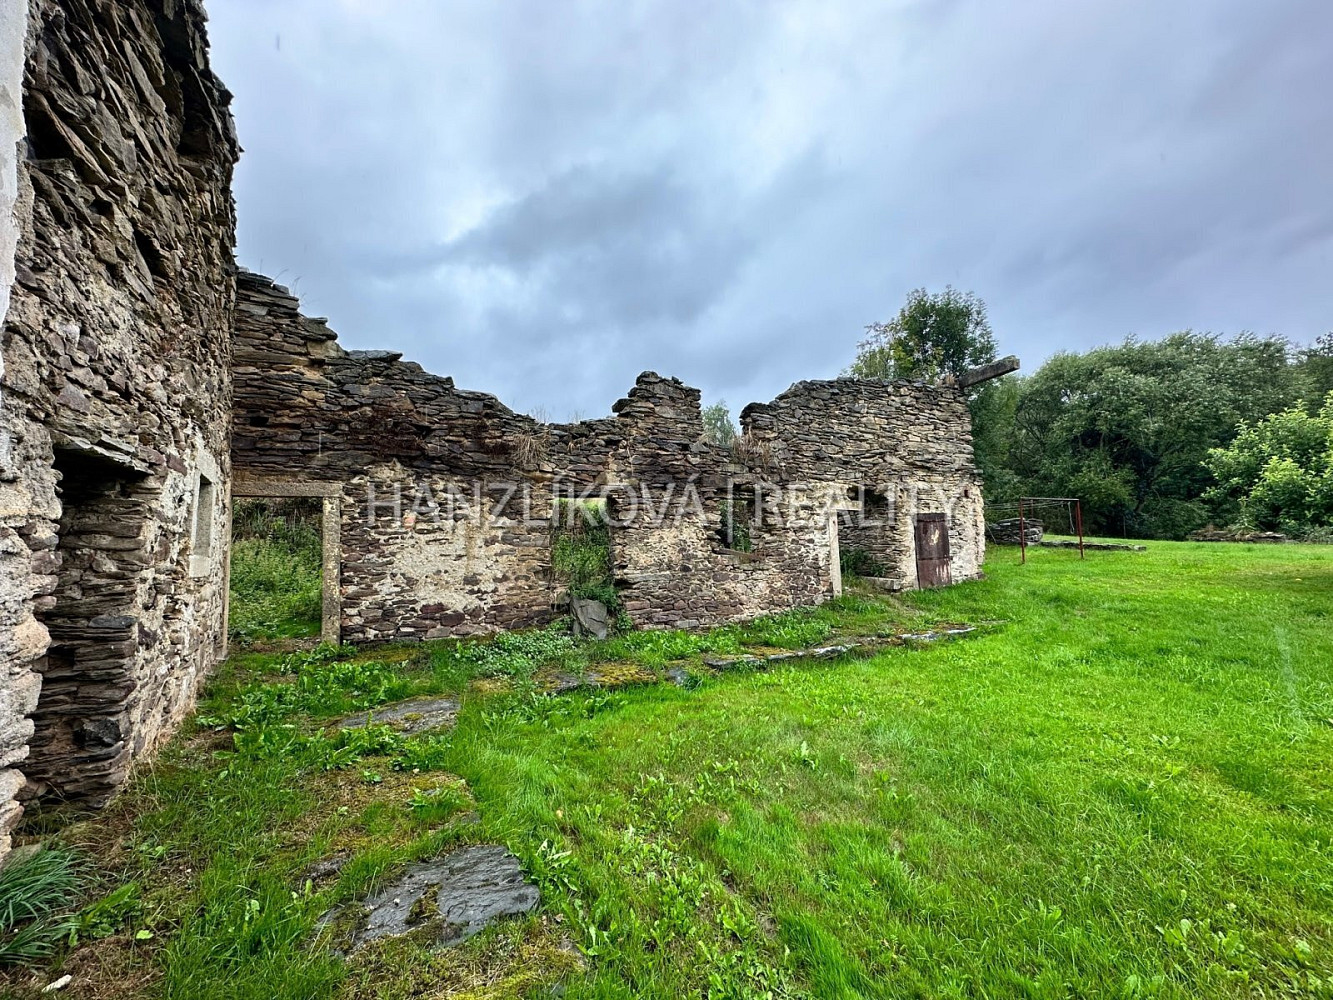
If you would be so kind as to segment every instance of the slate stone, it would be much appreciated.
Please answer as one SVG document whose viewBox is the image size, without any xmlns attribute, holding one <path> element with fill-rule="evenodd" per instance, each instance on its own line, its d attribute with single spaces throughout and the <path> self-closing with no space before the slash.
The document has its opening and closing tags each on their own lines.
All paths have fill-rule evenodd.
<svg viewBox="0 0 1333 1000">
<path fill-rule="evenodd" d="M 570 603 L 576 623 L 576 632 L 585 632 L 597 639 L 605 639 L 609 631 L 609 611 L 605 604 L 595 600 L 574 597 Z"/>
<path fill-rule="evenodd" d="M 453 727 L 460 706 L 457 701 L 446 698 L 417 698 L 383 706 L 342 719 L 335 725 L 340 729 L 360 728 L 372 723 L 389 725 L 405 736 Z"/>
<path fill-rule="evenodd" d="M 500 845 L 483 845 L 464 848 L 439 859 L 413 864 L 403 875 L 364 901 L 365 920 L 353 936 L 353 949 L 375 940 L 407 934 L 427 927 L 437 943 L 446 947 L 468 939 L 499 918 L 529 913 L 540 903 L 540 890 L 524 878 L 517 858 Z"/>
</svg>

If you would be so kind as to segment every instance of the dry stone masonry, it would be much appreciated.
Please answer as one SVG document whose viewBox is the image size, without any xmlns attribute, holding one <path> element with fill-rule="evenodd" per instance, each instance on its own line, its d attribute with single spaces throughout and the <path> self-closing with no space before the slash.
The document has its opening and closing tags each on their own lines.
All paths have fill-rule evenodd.
<svg viewBox="0 0 1333 1000">
<path fill-rule="evenodd" d="M 840 592 L 840 550 L 853 548 L 895 587 L 924 581 L 921 524 L 931 524 L 930 580 L 976 577 L 984 548 L 982 510 L 965 397 L 968 386 L 1017 367 L 1011 358 L 945 384 L 803 381 L 771 402 L 746 408 L 736 446 L 721 449 L 704 438 L 698 389 L 646 371 L 605 419 L 547 425 L 385 351 L 344 351 L 325 321 L 302 316 L 296 298 L 269 278 L 235 270 L 231 173 L 238 154 L 226 90 L 210 70 L 201 0 L 0 0 L 0 597 L 0 864 L 24 803 L 39 799 L 100 806 L 193 705 L 200 681 L 225 652 L 229 509 L 232 496 L 317 496 L 324 502 L 326 633 L 352 643 L 459 636 L 545 623 L 572 607 L 551 567 L 554 523 L 593 499 L 609 523 L 616 601 L 636 627 L 697 627 L 820 602 Z M 580 606 L 589 628 L 600 628 L 597 609 Z"/>
<path fill-rule="evenodd" d="M 6 687 L 0 702 L 0 764 L 21 766 L 25 798 L 41 795 L 99 805 L 120 785 L 134 756 L 149 749 L 192 707 L 198 682 L 222 652 L 230 423 L 230 341 L 234 296 L 232 167 L 238 153 L 224 90 L 208 68 L 203 11 L 197 0 L 32 0 L 27 12 L 21 98 L 26 138 L 11 162 L 12 136 L 4 136 L 15 178 L 13 281 L 0 346 L 5 365 L 0 398 L 0 644 Z M 0 775 L 0 799 L 10 800 L 22 780 L 14 770 Z M 19 816 L 11 804 L 0 816 L 6 830 Z"/>
</svg>

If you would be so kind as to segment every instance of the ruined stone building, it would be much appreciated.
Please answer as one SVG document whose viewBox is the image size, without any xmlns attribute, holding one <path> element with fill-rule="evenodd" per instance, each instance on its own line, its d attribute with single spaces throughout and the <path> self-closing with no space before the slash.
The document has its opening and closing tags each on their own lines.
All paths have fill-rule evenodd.
<svg viewBox="0 0 1333 1000">
<path fill-rule="evenodd" d="M 233 495 L 325 497 L 327 531 L 338 538 L 338 587 L 329 595 L 342 603 L 327 614 L 343 641 L 363 642 L 456 636 L 542 623 L 560 613 L 558 582 L 551 572 L 552 511 L 559 498 L 600 497 L 607 503 L 616 588 L 628 616 L 639 627 L 695 627 L 739 620 L 768 611 L 818 603 L 840 591 L 839 547 L 854 544 L 907 587 L 918 584 L 923 528 L 938 525 L 929 584 L 978 576 L 984 551 L 982 499 L 972 453 L 965 390 L 962 386 L 839 380 L 799 383 L 770 403 L 745 408 L 739 447 L 723 448 L 705 441 L 698 389 L 645 372 L 606 419 L 547 425 L 385 351 L 344 351 L 323 321 L 302 317 L 295 298 L 267 278 L 242 271 L 238 279 L 234 356 Z M 747 527 L 745 552 L 726 537 L 727 512 Z"/>
<path fill-rule="evenodd" d="M 978 576 L 984 548 L 980 484 L 972 461 L 966 383 L 805 382 L 743 412 L 740 445 L 725 449 L 704 440 L 698 390 L 646 372 L 605 419 L 547 425 L 386 352 L 344 351 L 323 321 L 302 317 L 296 299 L 265 277 L 235 270 L 231 173 L 238 151 L 225 90 L 210 70 L 200 0 L 0 0 L 0 552 L 0 859 L 24 801 L 44 796 L 98 806 L 193 705 L 200 681 L 225 651 L 226 581 L 233 496 L 307 496 L 324 500 L 326 637 L 355 642 L 434 638 L 539 624 L 561 614 L 560 587 L 551 570 L 552 521 L 560 497 L 604 497 L 619 598 L 638 627 L 697 627 L 825 600 L 840 590 L 839 547 L 858 547 L 906 587 Z M 747 523 L 744 546 L 727 530 Z"/>
</svg>

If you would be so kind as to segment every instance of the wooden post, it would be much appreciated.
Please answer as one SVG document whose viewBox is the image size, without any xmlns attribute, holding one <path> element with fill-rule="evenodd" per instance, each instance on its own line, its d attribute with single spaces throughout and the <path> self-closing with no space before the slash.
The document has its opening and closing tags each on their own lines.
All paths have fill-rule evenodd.
<svg viewBox="0 0 1333 1000">
<path fill-rule="evenodd" d="M 1025 564 L 1026 560 L 1026 531 L 1023 499 L 1020 496 L 1019 505 L 1020 539 L 1021 559 L 1021 563 Z"/>
<path fill-rule="evenodd" d="M 1079 543 L 1080 558 L 1085 559 L 1083 528 L 1081 513 L 1081 500 L 1075 500 L 1075 513 Z"/>
</svg>

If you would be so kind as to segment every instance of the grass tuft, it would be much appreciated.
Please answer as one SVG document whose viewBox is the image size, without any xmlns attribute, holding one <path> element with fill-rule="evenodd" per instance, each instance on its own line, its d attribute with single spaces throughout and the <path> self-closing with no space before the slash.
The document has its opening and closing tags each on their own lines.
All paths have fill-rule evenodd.
<svg viewBox="0 0 1333 1000">
<path fill-rule="evenodd" d="M 71 913 L 75 901 L 88 886 L 89 870 L 84 859 L 74 851 L 62 848 L 52 848 L 18 857 L 0 869 L 0 965 L 35 965 L 52 956 L 79 926 L 78 918 Z"/>
</svg>

